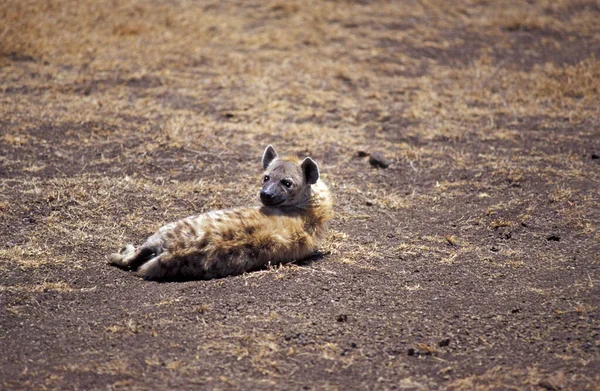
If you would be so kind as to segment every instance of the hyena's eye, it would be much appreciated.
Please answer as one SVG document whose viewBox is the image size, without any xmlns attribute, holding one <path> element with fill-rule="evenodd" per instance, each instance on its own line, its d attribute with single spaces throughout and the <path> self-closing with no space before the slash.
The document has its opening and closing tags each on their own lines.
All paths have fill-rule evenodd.
<svg viewBox="0 0 600 391">
<path fill-rule="evenodd" d="M 265 175 L 263 179 L 264 183 L 265 182 L 269 181 L 270 178 L 269 175 Z"/>
<path fill-rule="evenodd" d="M 288 180 L 282 180 L 281 182 L 285 187 L 290 188 L 292 186 L 292 182 Z"/>
</svg>

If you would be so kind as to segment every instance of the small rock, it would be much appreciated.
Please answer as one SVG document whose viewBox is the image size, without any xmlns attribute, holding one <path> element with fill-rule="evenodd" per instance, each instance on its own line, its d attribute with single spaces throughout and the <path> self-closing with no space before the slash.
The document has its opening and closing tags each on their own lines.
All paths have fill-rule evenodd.
<svg viewBox="0 0 600 391">
<path fill-rule="evenodd" d="M 557 234 L 551 234 L 545 238 L 549 241 L 560 241 L 561 237 Z"/>
<path fill-rule="evenodd" d="M 303 334 L 298 332 L 291 332 L 284 335 L 284 339 L 287 341 L 289 341 L 293 339 L 299 339 L 303 337 Z"/>
<path fill-rule="evenodd" d="M 368 200 L 364 203 L 368 206 L 373 206 L 373 202 Z"/>
<path fill-rule="evenodd" d="M 438 346 L 441 347 L 445 347 L 449 346 L 450 342 L 450 338 L 444 338 L 438 342 Z"/>
<path fill-rule="evenodd" d="M 390 355 L 393 356 L 397 356 L 401 355 L 404 351 L 403 349 L 399 348 L 387 348 L 389 349 L 385 349 L 385 352 Z"/>
<path fill-rule="evenodd" d="M 391 163 L 391 161 L 386 158 L 383 154 L 379 153 L 374 153 L 370 155 L 369 162 L 373 167 L 384 168 L 388 168 Z"/>
<path fill-rule="evenodd" d="M 357 156 L 360 157 L 365 157 L 371 155 L 368 152 L 360 150 L 360 151 L 357 152 Z"/>
<path fill-rule="evenodd" d="M 348 320 L 348 316 L 345 314 L 341 314 L 337 316 L 336 319 L 339 322 L 346 322 Z"/>
</svg>

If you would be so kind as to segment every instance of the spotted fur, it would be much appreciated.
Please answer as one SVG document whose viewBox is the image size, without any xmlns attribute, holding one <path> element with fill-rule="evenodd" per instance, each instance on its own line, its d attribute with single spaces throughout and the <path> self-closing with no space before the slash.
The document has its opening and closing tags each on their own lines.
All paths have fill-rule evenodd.
<svg viewBox="0 0 600 391">
<path fill-rule="evenodd" d="M 270 144 L 263 155 L 264 174 L 261 195 L 262 206 L 215 211 L 186 218 L 162 227 L 141 246 L 136 249 L 133 245 L 126 245 L 119 253 L 110 255 L 110 264 L 121 268 L 135 271 L 140 276 L 149 280 L 169 280 L 208 279 L 240 274 L 273 265 L 304 259 L 313 253 L 324 234 L 327 221 L 333 217 L 332 201 L 328 188 L 319 178 L 318 165 L 309 157 L 301 161 L 291 158 L 280 158 Z"/>
</svg>

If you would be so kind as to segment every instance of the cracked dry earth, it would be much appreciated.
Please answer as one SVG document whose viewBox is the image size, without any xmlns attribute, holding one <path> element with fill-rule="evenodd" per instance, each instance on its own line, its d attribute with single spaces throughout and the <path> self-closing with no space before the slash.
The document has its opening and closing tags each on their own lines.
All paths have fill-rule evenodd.
<svg viewBox="0 0 600 391">
<path fill-rule="evenodd" d="M 0 7 L 0 389 L 463 389 L 596 390 L 600 382 L 600 6 L 597 1 L 312 1 L 302 2 L 127 0 L 113 2 L 5 0 Z M 336 216 L 319 251 L 312 259 L 224 279 L 178 283 L 149 283 L 108 265 L 106 256 L 128 242 L 139 243 L 164 223 L 204 211 L 258 203 L 262 150 L 271 142 L 281 152 L 315 158 L 336 199 Z M 378 160 L 388 160 L 389 168 L 373 167 Z"/>
</svg>

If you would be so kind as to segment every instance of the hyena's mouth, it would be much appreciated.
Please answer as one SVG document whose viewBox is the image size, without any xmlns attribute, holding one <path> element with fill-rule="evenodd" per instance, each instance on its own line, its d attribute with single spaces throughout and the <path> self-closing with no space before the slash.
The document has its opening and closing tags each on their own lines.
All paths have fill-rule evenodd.
<svg viewBox="0 0 600 391">
<path fill-rule="evenodd" d="M 283 200 L 279 201 L 262 201 L 263 205 L 266 206 L 278 206 L 282 205 L 285 201 L 286 200 Z"/>
</svg>

